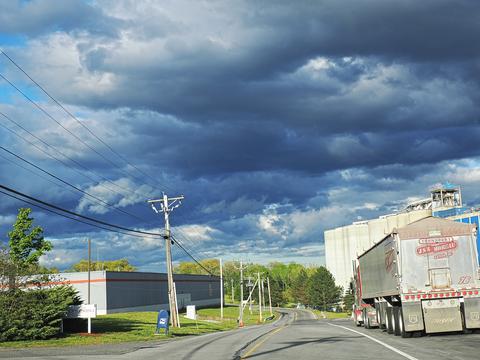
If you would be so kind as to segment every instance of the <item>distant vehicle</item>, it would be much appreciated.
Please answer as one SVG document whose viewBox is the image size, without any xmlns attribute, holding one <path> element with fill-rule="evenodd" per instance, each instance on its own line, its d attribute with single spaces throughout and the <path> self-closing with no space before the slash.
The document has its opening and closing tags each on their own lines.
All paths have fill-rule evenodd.
<svg viewBox="0 0 480 360">
<path fill-rule="evenodd" d="M 414 332 L 435 333 L 458 331 L 467 331 L 480 328 L 480 276 L 477 262 L 476 225 L 460 223 L 440 218 L 429 217 L 395 230 L 360 256 L 355 263 L 355 303 L 353 309 L 353 319 L 358 326 L 386 328 L 387 332 L 409 338 Z"/>
<path fill-rule="evenodd" d="M 301 304 L 302 303 L 297 303 L 296 308 L 299 309 L 305 309 L 305 305 Z"/>
</svg>

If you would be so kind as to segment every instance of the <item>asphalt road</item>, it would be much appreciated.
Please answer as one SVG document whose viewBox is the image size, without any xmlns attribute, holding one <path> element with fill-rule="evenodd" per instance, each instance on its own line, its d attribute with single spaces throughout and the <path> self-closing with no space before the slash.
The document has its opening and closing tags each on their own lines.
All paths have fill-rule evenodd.
<svg viewBox="0 0 480 360">
<path fill-rule="evenodd" d="M 313 314 L 306 310 L 282 310 L 285 315 L 277 323 L 261 326 L 255 326 L 237 330 L 181 339 L 135 347 L 124 345 L 60 349 L 38 349 L 34 351 L 21 351 L 9 353 L 9 357 L 36 359 L 126 359 L 130 360 L 143 359 L 207 360 L 274 359 L 331 359 L 340 360 L 344 359 L 435 360 L 465 360 L 480 359 L 480 334 L 453 334 L 404 339 L 387 334 L 378 328 L 369 330 L 355 327 L 350 320 L 317 320 Z"/>
</svg>

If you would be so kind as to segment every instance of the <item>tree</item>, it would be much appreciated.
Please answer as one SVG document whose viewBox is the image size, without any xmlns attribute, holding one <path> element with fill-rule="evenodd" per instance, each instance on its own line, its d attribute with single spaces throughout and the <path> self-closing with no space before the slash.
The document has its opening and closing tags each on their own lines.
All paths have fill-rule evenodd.
<svg viewBox="0 0 480 360">
<path fill-rule="evenodd" d="M 48 251 L 52 249 L 51 243 L 43 238 L 43 229 L 39 226 L 32 227 L 34 219 L 30 217 L 31 209 L 27 208 L 20 208 L 15 222 L 13 225 L 13 230 L 8 233 L 9 242 L 8 259 L 10 263 L 9 284 L 10 290 L 16 287 L 19 276 L 32 274 L 38 271 L 39 267 L 39 258 Z"/>
<path fill-rule="evenodd" d="M 282 288 L 283 285 L 279 279 L 274 278 L 270 278 L 269 280 L 270 284 L 270 289 L 272 306 L 281 306 L 285 301 L 285 296 L 284 292 Z M 265 303 L 267 304 L 268 302 L 268 290 L 269 289 L 265 288 L 265 295 L 266 299 Z"/>
<path fill-rule="evenodd" d="M 306 304 L 310 301 L 308 301 L 307 290 L 306 286 L 309 278 L 307 272 L 303 267 L 293 281 L 291 293 L 294 301 L 302 304 Z"/>
<path fill-rule="evenodd" d="M 95 261 L 91 262 L 90 271 L 99 271 L 103 270 L 108 271 L 119 271 L 132 272 L 137 270 L 136 266 L 131 265 L 127 259 L 123 258 L 124 259 L 120 259 L 108 261 L 101 261 L 97 262 Z M 71 271 L 77 272 L 81 272 L 88 271 L 88 260 L 82 259 L 77 263 L 73 265 Z"/>
<path fill-rule="evenodd" d="M 8 291 L 0 291 L 0 341 L 43 339 L 59 334 L 62 318 L 66 315 L 69 305 L 81 303 L 76 291 L 72 286 L 52 287 L 48 285 L 51 280 L 51 276 L 46 274 L 49 270 L 39 265 L 39 259 L 43 254 L 52 249 L 52 245 L 43 238 L 43 229 L 38 226 L 33 227 L 33 220 L 30 209 L 21 208 L 12 229 L 8 234 L 9 239 L 8 248 L 0 248 L 0 289 L 8 289 Z M 19 288 L 29 286 L 28 292 Z"/>
<path fill-rule="evenodd" d="M 342 292 L 342 288 L 335 285 L 334 277 L 325 266 L 320 266 L 307 281 L 307 296 L 309 301 L 309 305 L 319 307 L 325 311 L 338 304 Z"/>
<path fill-rule="evenodd" d="M 50 242 L 45 240 L 43 236 L 43 230 L 39 225 L 32 228 L 34 219 L 30 217 L 31 209 L 27 208 L 20 208 L 15 222 L 13 226 L 13 230 L 8 233 L 9 241 L 9 255 L 14 264 L 21 267 L 27 267 L 31 265 L 38 265 L 39 258 L 46 252 L 51 250 L 52 246 Z"/>
</svg>

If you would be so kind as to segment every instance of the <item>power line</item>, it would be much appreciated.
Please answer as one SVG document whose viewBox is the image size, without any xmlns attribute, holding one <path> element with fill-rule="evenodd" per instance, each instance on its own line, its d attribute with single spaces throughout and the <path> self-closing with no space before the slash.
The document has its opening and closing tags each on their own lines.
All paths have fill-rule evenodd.
<svg viewBox="0 0 480 360">
<path fill-rule="evenodd" d="M 77 213 L 63 208 L 57 205 L 49 203 L 28 195 L 21 192 L 0 184 L 0 188 L 6 191 L 25 198 L 29 200 L 59 211 L 71 215 L 76 216 L 89 221 L 102 225 L 129 232 L 136 234 L 146 235 L 164 238 L 164 234 L 148 232 L 139 230 L 132 229 L 100 220 Z"/>
<path fill-rule="evenodd" d="M 186 249 L 180 241 L 172 234 L 171 235 L 172 238 L 178 246 L 191 258 L 193 259 L 195 263 L 196 263 L 211 276 L 215 276 L 211 271 L 204 266 L 187 250 Z"/>
<path fill-rule="evenodd" d="M 46 95 L 66 113 L 86 130 L 96 139 L 114 154 L 120 159 L 128 165 L 132 167 L 139 172 L 151 180 L 160 185 L 166 188 L 167 190 L 171 190 L 166 186 L 158 183 L 158 181 L 135 165 L 131 163 L 122 155 L 114 149 L 107 143 L 94 133 L 94 132 L 67 109 L 57 100 L 43 87 L 35 80 L 17 63 L 2 49 L 0 49 L 0 52 L 18 69 L 26 76 Z"/>
<path fill-rule="evenodd" d="M 0 149 L 31 166 L 55 179 L 79 192 L 83 193 L 83 194 L 88 196 L 98 202 L 102 204 L 102 206 L 112 208 L 117 211 L 130 216 L 134 217 L 139 220 L 143 220 L 135 215 L 121 209 L 113 205 L 108 203 L 97 197 L 81 189 L 67 181 L 40 167 L 36 165 L 17 154 L 16 154 L 0 145 Z"/>
<path fill-rule="evenodd" d="M 94 227 L 106 230 L 112 232 L 140 238 L 145 238 L 145 236 L 133 234 L 125 232 L 118 230 L 116 230 L 100 225 L 93 224 L 74 217 L 56 211 L 30 201 L 21 198 L 16 196 L 0 190 L 0 193 L 28 204 L 44 210 L 66 218 Z"/>
<path fill-rule="evenodd" d="M 4 80 L 16 90 L 21 94 L 31 103 L 45 115 L 56 123 L 63 129 L 78 141 L 86 147 L 93 151 L 100 157 L 116 168 L 125 175 L 135 177 L 137 180 L 141 178 L 130 175 L 123 170 L 114 162 L 109 159 L 93 147 L 84 141 L 78 136 L 67 128 L 60 122 L 51 115 L 51 114 L 38 104 L 24 92 L 18 87 L 4 76 L 4 75 L 0 73 L 0 77 Z"/>
<path fill-rule="evenodd" d="M 6 119 L 43 144 L 48 148 L 53 150 L 79 167 L 85 170 L 93 173 L 93 171 L 88 168 L 59 150 L 31 132 L 19 123 L 8 116 L 2 112 L 0 112 L 0 116 L 2 116 Z M 0 125 L 6 129 L 38 149 L 47 155 L 83 176 L 94 182 L 98 181 L 96 180 L 64 162 L 64 161 L 50 154 L 38 146 L 34 144 L 13 130 L 6 127 L 0 124 Z M 99 178 L 128 193 L 133 193 L 130 189 L 117 184 L 106 178 L 100 175 L 95 174 Z M 98 184 L 108 190 L 120 195 L 120 193 L 104 185 Z M 146 197 L 146 194 L 143 195 Z"/>
</svg>

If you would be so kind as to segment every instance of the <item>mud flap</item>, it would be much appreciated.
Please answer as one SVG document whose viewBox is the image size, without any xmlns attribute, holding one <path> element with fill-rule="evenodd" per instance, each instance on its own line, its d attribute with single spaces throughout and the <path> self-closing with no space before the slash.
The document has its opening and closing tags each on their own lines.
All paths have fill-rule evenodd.
<svg viewBox="0 0 480 360">
<path fill-rule="evenodd" d="M 420 301 L 416 302 L 406 302 L 402 303 L 403 313 L 404 328 L 406 332 L 419 331 L 424 331 L 423 319 L 422 306 Z"/>
<path fill-rule="evenodd" d="M 480 298 L 465 298 L 464 301 L 465 321 L 465 325 L 467 329 L 471 329 L 480 328 Z"/>
<path fill-rule="evenodd" d="M 459 299 L 455 298 L 449 299 L 439 299 L 423 301 L 422 303 L 426 332 L 429 333 L 435 333 L 455 331 L 463 331 L 463 323 L 462 319 Z"/>
</svg>

